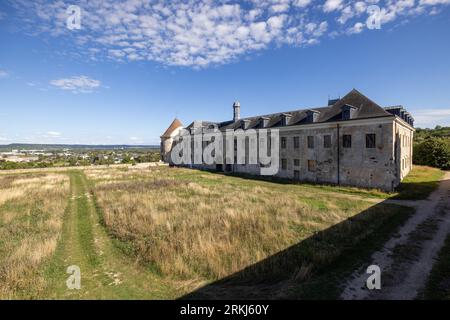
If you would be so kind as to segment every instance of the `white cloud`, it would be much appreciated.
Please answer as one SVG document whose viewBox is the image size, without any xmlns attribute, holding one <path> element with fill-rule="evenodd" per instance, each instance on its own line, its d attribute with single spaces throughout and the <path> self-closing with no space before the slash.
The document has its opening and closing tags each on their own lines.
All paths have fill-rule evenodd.
<svg viewBox="0 0 450 320">
<path fill-rule="evenodd" d="M 92 79 L 87 76 L 74 76 L 70 78 L 64 78 L 50 81 L 51 85 L 60 89 L 70 91 L 74 93 L 87 93 L 92 92 L 97 89 L 101 86 L 101 82 L 98 80 Z"/>
<path fill-rule="evenodd" d="M 0 78 L 7 78 L 9 76 L 8 72 L 7 72 L 4 70 L 0 70 Z"/>
<path fill-rule="evenodd" d="M 61 132 L 53 131 L 48 131 L 46 134 L 47 136 L 52 137 L 60 137 L 62 135 Z"/>
<path fill-rule="evenodd" d="M 341 8 L 343 0 L 326 0 L 325 4 L 324 5 L 324 10 L 325 12 L 329 12 L 337 10 Z"/>
<path fill-rule="evenodd" d="M 420 4 L 427 5 L 433 5 L 446 4 L 450 4 L 450 0 L 420 0 Z"/>
<path fill-rule="evenodd" d="M 444 108 L 442 109 L 423 109 L 411 110 L 411 113 L 415 119 L 415 127 L 425 127 L 432 128 L 438 125 L 446 126 L 450 126 L 450 108 Z"/>
<path fill-rule="evenodd" d="M 134 136 L 130 137 L 129 136 L 129 141 L 130 139 L 131 143 L 136 144 L 143 144 L 144 142 L 144 140 L 142 138 Z"/>
<path fill-rule="evenodd" d="M 366 26 L 365 24 L 358 22 L 357 23 L 348 29 L 347 28 L 347 33 L 350 34 L 357 34 L 362 32 Z"/>
<path fill-rule="evenodd" d="M 143 0 L 80 0 L 76 2 L 82 9 L 81 30 L 70 31 L 66 27 L 66 13 L 67 5 L 62 1 L 48 2 L 44 0 L 34 1 L 11 1 L 12 5 L 16 8 L 16 13 L 29 33 L 57 37 L 75 52 L 96 61 L 103 59 L 115 61 L 155 61 L 165 65 L 187 66 L 196 68 L 232 62 L 250 53 L 282 44 L 302 46 L 318 43 L 323 37 L 359 33 L 366 29 L 363 26 L 368 18 L 367 7 L 374 4 L 380 6 L 382 26 L 399 19 L 406 21 L 415 15 L 437 13 L 436 7 L 450 4 L 450 0 L 360 0 L 356 1 L 342 0 L 248 0 L 244 1 L 230 0 L 217 1 L 207 0 L 174 0 L 170 1 L 156 0 L 151 1 Z"/>
</svg>

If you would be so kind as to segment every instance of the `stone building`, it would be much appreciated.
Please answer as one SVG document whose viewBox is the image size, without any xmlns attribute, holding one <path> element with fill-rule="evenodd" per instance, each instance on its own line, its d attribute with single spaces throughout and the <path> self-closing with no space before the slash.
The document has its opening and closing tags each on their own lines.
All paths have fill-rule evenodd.
<svg viewBox="0 0 450 320">
<path fill-rule="evenodd" d="M 394 106 L 383 108 L 359 92 L 354 89 L 342 98 L 328 101 L 328 105 L 324 107 L 297 110 L 244 118 L 240 118 L 240 104 L 236 101 L 233 106 L 233 120 L 222 122 L 195 121 L 185 128 L 192 134 L 216 126 L 220 131 L 244 129 L 243 130 L 279 129 L 279 155 L 280 163 L 279 170 L 274 176 L 302 181 L 393 190 L 409 172 L 412 166 L 412 151 L 414 128 L 414 118 L 401 106 Z M 175 141 L 183 128 L 181 123 L 176 119 L 161 137 L 161 149 L 163 161 L 171 162 L 170 155 Z M 196 165 L 189 166 L 204 169 L 259 175 L 261 171 L 261 164 L 234 164 Z"/>
</svg>

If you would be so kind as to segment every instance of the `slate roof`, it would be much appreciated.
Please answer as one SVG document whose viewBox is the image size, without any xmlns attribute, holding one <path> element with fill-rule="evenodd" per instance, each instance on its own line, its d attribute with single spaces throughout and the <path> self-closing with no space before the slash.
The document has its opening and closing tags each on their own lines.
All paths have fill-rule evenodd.
<svg viewBox="0 0 450 320">
<path fill-rule="evenodd" d="M 254 129 L 262 127 L 262 123 L 261 118 L 267 118 L 268 122 L 265 128 L 272 128 L 282 126 L 283 114 L 291 115 L 288 126 L 307 124 L 311 124 L 307 120 L 307 115 L 308 111 L 315 111 L 319 112 L 317 119 L 314 123 L 324 123 L 338 121 L 342 121 L 342 111 L 344 106 L 350 106 L 354 108 L 352 119 L 363 119 L 385 117 L 391 117 L 395 116 L 373 101 L 368 98 L 357 90 L 354 89 L 347 94 L 343 98 L 335 100 L 334 104 L 327 106 L 318 108 L 302 109 L 277 113 L 256 116 L 244 118 L 234 121 L 233 120 L 221 122 L 199 121 L 195 121 L 188 126 L 188 129 L 194 127 L 200 127 L 217 126 L 220 130 L 233 129 L 238 129 L 242 127 L 242 121 L 249 121 L 247 129 Z"/>
<path fill-rule="evenodd" d="M 176 118 L 175 118 L 171 124 L 166 131 L 165 131 L 161 137 L 162 138 L 169 138 L 174 131 L 178 128 L 183 126 L 181 122 Z"/>
</svg>

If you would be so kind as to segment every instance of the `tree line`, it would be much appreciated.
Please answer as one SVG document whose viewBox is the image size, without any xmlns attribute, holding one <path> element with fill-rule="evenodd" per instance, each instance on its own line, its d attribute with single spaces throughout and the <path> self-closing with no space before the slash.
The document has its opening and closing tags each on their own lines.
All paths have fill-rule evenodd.
<svg viewBox="0 0 450 320">
<path fill-rule="evenodd" d="M 414 141 L 413 160 L 414 164 L 431 166 L 446 170 L 450 170 L 450 127 L 437 126 L 433 129 L 416 129 Z"/>
</svg>

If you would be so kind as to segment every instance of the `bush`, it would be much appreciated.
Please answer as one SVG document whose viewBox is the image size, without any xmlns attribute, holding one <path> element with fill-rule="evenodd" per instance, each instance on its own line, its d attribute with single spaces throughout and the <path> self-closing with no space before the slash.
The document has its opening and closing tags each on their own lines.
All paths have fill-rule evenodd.
<svg viewBox="0 0 450 320">
<path fill-rule="evenodd" d="M 428 138 L 414 146 L 414 160 L 413 158 L 415 164 L 424 165 L 435 167 L 445 170 L 450 170 L 450 141 L 445 139 L 437 138 Z"/>
</svg>

